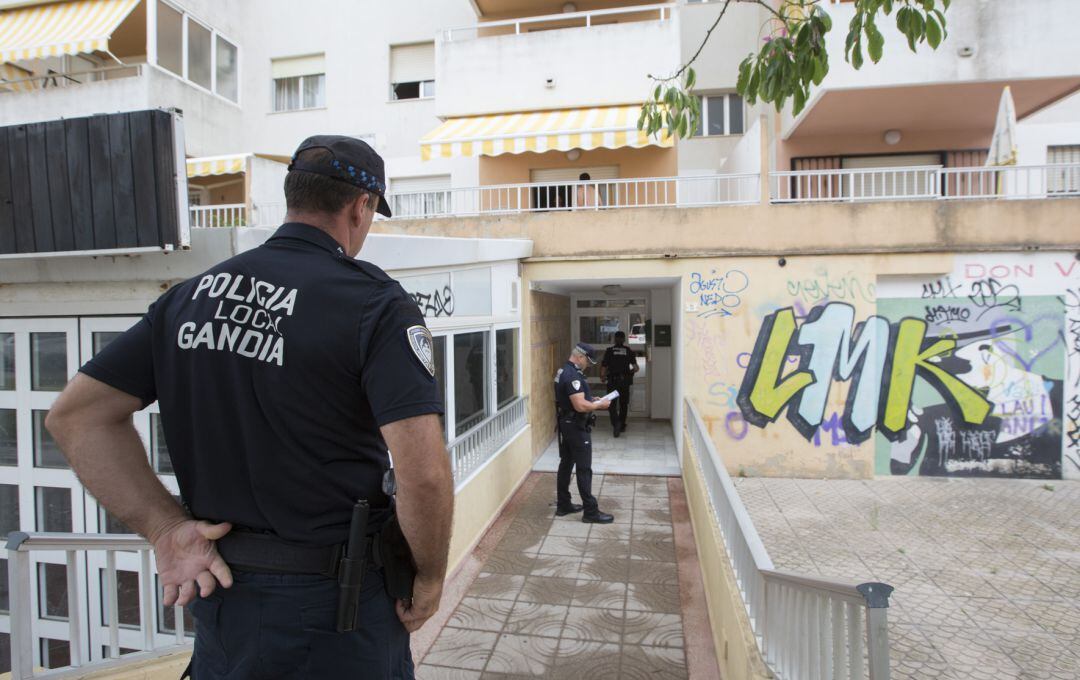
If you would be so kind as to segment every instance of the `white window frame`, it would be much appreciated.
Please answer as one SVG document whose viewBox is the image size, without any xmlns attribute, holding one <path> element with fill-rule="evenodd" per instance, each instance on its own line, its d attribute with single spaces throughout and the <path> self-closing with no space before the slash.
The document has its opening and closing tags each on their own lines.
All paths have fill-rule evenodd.
<svg viewBox="0 0 1080 680">
<path fill-rule="evenodd" d="M 286 78 L 271 78 L 271 92 L 270 113 L 276 114 L 320 110 L 326 109 L 326 72 L 321 73 L 315 73 L 298 76 L 293 76 Z M 276 94 L 277 82 L 280 80 L 290 80 L 296 77 L 298 84 L 298 100 L 301 105 L 295 108 L 276 109 Z M 324 80 L 324 84 L 322 92 L 323 101 L 317 106 L 307 107 L 303 106 L 304 92 L 304 79 L 317 76 L 321 76 Z"/>
<path fill-rule="evenodd" d="M 434 91 L 435 83 L 435 79 L 429 79 L 431 80 L 394 82 L 390 82 L 389 103 L 406 102 L 411 102 L 429 100 L 433 100 L 436 96 Z M 415 97 L 400 98 L 396 96 L 395 87 L 402 84 L 418 83 L 419 87 L 419 96 Z M 424 95 L 425 89 L 430 85 L 432 94 Z"/>
<path fill-rule="evenodd" d="M 740 136 L 746 133 L 746 101 L 736 92 L 700 92 L 694 94 L 700 101 L 699 123 L 702 129 L 699 135 L 696 127 L 690 138 L 711 138 Z M 708 101 L 709 97 L 724 97 L 724 114 L 723 118 L 724 130 L 723 134 L 708 134 Z M 731 108 L 732 96 L 739 96 L 743 112 L 743 131 L 735 133 L 731 131 Z"/>
<path fill-rule="evenodd" d="M 179 80 L 200 91 L 236 107 L 241 107 L 243 99 L 242 47 L 239 43 L 196 16 L 182 6 L 168 0 L 147 0 L 147 62 L 148 66 Z M 181 76 L 157 64 L 157 2 L 162 2 L 182 15 L 181 34 Z M 211 32 L 210 49 L 211 88 L 208 89 L 190 80 L 188 76 L 188 21 L 193 21 Z M 237 100 L 235 101 L 216 93 L 217 67 L 216 43 L 219 35 L 237 49 Z"/>
</svg>

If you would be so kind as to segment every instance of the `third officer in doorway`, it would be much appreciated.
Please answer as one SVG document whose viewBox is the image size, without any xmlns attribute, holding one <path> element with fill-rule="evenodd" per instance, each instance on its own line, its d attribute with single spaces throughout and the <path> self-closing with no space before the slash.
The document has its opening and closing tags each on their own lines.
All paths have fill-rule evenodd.
<svg viewBox="0 0 1080 680">
<path fill-rule="evenodd" d="M 635 353 L 625 345 L 626 334 L 619 330 L 614 336 L 615 344 L 606 350 L 601 364 L 601 379 L 605 380 L 608 392 L 618 390 L 619 396 L 613 400 L 609 412 L 614 436 L 619 437 L 620 433 L 626 429 L 626 423 L 634 374 L 639 370 Z"/>
<path fill-rule="evenodd" d="M 563 516 L 584 510 L 582 521 L 589 523 L 611 523 L 614 519 L 612 515 L 600 512 L 596 498 L 591 493 L 592 472 L 591 465 L 592 453 L 591 434 L 592 426 L 595 421 L 595 411 L 609 408 L 611 402 L 601 399 L 593 399 L 583 369 L 596 364 L 596 351 L 591 345 L 580 343 L 574 347 L 567 362 L 556 374 L 554 388 L 556 406 L 560 459 L 557 477 L 557 515 Z M 572 504 L 569 488 L 570 478 L 575 469 L 582 505 Z"/>
</svg>

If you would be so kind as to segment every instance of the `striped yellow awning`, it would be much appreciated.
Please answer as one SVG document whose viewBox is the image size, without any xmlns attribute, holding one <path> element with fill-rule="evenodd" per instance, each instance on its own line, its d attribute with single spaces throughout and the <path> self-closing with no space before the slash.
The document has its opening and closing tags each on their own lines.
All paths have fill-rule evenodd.
<svg viewBox="0 0 1080 680">
<path fill-rule="evenodd" d="M 0 63 L 0 91 L 30 92 L 35 88 L 35 82 L 27 79 L 33 75 L 31 72 L 9 63 Z"/>
<path fill-rule="evenodd" d="M 97 51 L 107 51 L 109 37 L 141 0 L 72 0 L 19 8 L 0 12 L 0 62 L 6 62 Z"/>
<path fill-rule="evenodd" d="M 186 160 L 187 174 L 188 178 L 204 177 L 245 172 L 248 154 L 238 154 L 234 155 L 196 158 Z"/>
<path fill-rule="evenodd" d="M 652 137 L 637 129 L 640 104 L 617 106 L 500 114 L 449 119 L 420 140 L 422 160 L 463 156 L 517 154 L 526 152 L 565 151 L 575 148 L 585 150 L 600 148 L 644 147 L 649 146 L 672 147 L 673 139 L 664 132 Z"/>
</svg>

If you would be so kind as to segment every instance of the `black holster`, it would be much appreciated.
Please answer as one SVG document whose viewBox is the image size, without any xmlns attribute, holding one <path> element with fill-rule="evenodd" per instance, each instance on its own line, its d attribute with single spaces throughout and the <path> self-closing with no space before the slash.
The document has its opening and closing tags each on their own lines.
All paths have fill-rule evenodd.
<svg viewBox="0 0 1080 680">
<path fill-rule="evenodd" d="M 413 584 L 418 571 L 408 542 L 401 529 L 396 513 L 384 525 L 376 540 L 378 557 L 383 566 L 386 591 L 392 599 L 411 599 L 413 591 Z"/>
</svg>

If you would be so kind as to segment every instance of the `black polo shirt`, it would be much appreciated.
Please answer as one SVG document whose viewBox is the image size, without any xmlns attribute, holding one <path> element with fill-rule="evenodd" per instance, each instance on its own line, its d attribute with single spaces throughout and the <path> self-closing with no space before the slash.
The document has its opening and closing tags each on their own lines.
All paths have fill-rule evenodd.
<svg viewBox="0 0 1080 680">
<path fill-rule="evenodd" d="M 332 237 L 311 225 L 284 224 L 266 244 L 228 260 L 164 293 L 150 308 L 144 318 L 81 368 L 81 372 L 141 399 L 145 405 L 159 400 L 166 441 L 182 496 L 196 518 L 272 531 L 285 539 L 311 545 L 325 545 L 345 541 L 354 500 L 366 497 L 375 509 L 389 505 L 380 483 L 389 458 L 379 426 L 417 415 L 442 412 L 441 394 L 435 380 L 430 336 L 415 302 L 378 267 L 349 258 Z"/>
<path fill-rule="evenodd" d="M 586 401 L 591 401 L 591 393 L 585 374 L 569 361 L 556 373 L 554 388 L 556 405 L 564 412 L 573 413 L 574 411 L 570 398 L 572 394 L 583 393 Z"/>
<path fill-rule="evenodd" d="M 611 346 L 606 349 L 601 364 L 606 370 L 606 379 L 633 382 L 633 370 L 632 366 L 636 366 L 636 356 L 631 348 L 624 346 Z"/>
</svg>

